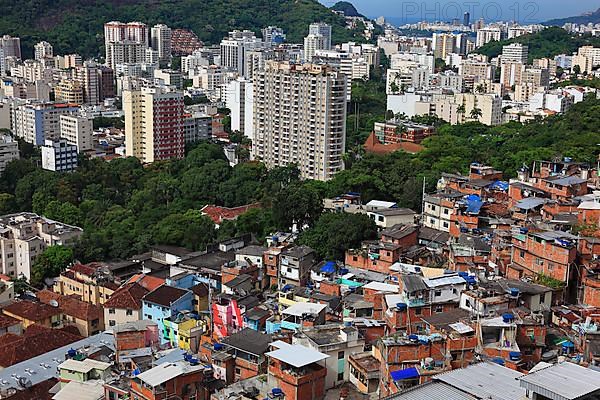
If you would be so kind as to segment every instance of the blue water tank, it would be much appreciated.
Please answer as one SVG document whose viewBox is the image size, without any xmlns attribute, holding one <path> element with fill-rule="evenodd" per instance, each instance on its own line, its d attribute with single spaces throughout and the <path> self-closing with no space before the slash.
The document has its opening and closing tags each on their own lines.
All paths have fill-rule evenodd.
<svg viewBox="0 0 600 400">
<path fill-rule="evenodd" d="M 522 234 L 527 234 L 528 232 L 528 228 L 520 228 L 519 231 Z"/>
<path fill-rule="evenodd" d="M 503 322 L 505 323 L 509 323 L 513 321 L 514 321 L 514 315 L 511 313 L 504 313 L 502 316 Z"/>
<path fill-rule="evenodd" d="M 213 345 L 213 349 L 216 351 L 218 351 L 223 349 L 223 345 L 220 343 L 216 343 Z"/>
<path fill-rule="evenodd" d="M 496 357 L 492 359 L 492 363 L 493 362 L 499 365 L 504 366 L 505 364 L 505 360 L 503 358 L 499 357 Z"/>
<path fill-rule="evenodd" d="M 421 267 L 417 266 L 414 267 L 415 272 L 419 272 L 421 271 Z"/>
<path fill-rule="evenodd" d="M 275 387 L 275 388 L 272 389 L 272 394 L 277 395 L 281 395 L 283 394 L 283 390 L 280 388 Z"/>
<path fill-rule="evenodd" d="M 512 351 L 514 352 L 509 352 L 509 357 L 511 361 L 517 361 L 521 359 L 521 354 L 520 352 Z"/>
<path fill-rule="evenodd" d="M 412 335 L 408 335 L 408 339 L 411 341 L 415 342 L 418 341 L 418 336 L 413 334 Z"/>
<path fill-rule="evenodd" d="M 514 297 L 518 297 L 520 292 L 518 288 L 510 288 L 510 295 Z"/>
<path fill-rule="evenodd" d="M 405 303 L 398 303 L 397 302 L 396 307 L 398 310 L 399 311 L 406 311 L 407 309 L 407 304 Z"/>
<path fill-rule="evenodd" d="M 353 326 L 352 325 L 352 322 L 350 321 L 345 321 L 344 324 L 344 326 L 349 327 Z"/>
</svg>

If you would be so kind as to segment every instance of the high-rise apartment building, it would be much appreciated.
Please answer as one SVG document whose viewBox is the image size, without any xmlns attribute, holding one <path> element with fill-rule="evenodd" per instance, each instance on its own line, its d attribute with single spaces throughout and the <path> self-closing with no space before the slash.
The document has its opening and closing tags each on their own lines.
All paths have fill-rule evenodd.
<svg viewBox="0 0 600 400">
<path fill-rule="evenodd" d="M 56 101 L 79 105 L 84 103 L 84 91 L 82 83 L 80 81 L 73 79 L 63 79 L 54 87 Z"/>
<path fill-rule="evenodd" d="M 453 34 L 441 33 L 435 33 L 433 37 L 434 49 L 434 55 L 436 59 L 438 58 L 445 59 L 447 55 L 454 52 L 456 45 L 456 38 Z"/>
<path fill-rule="evenodd" d="M 253 85 L 252 81 L 241 78 L 229 82 L 227 86 L 226 105 L 231 111 L 231 127 L 232 131 L 238 131 L 253 141 Z"/>
<path fill-rule="evenodd" d="M 513 62 L 518 63 L 527 64 L 528 56 L 528 45 L 523 45 L 519 43 L 513 43 L 503 47 L 501 60 L 504 62 Z"/>
<path fill-rule="evenodd" d="M 304 60 L 311 63 L 315 55 L 319 50 L 327 50 L 326 46 L 326 42 L 327 38 L 325 36 L 318 34 L 310 34 L 304 38 Z"/>
<path fill-rule="evenodd" d="M 261 30 L 264 43 L 271 45 L 275 45 L 283 43 L 286 39 L 286 35 L 283 30 L 283 29 L 276 26 L 269 26 Z"/>
<path fill-rule="evenodd" d="M 502 40 L 504 35 L 503 30 L 499 27 L 488 27 L 477 30 L 476 47 L 480 47 L 492 41 L 498 41 Z"/>
<path fill-rule="evenodd" d="M 27 142 L 37 145 L 43 145 L 47 139 L 55 139 L 60 137 L 60 116 L 77 112 L 80 108 L 74 104 L 56 103 L 30 103 L 18 105 L 12 108 L 12 116 L 11 120 L 12 124 L 12 130 L 15 136 L 21 138 Z"/>
<path fill-rule="evenodd" d="M 123 107 L 125 115 L 125 135 L 126 155 L 136 157 L 145 163 L 174 158 L 182 158 L 184 154 L 185 141 L 184 132 L 184 98 L 181 92 L 173 91 L 164 86 L 143 87 L 138 90 L 123 90 Z"/>
<path fill-rule="evenodd" d="M 326 65 L 315 65 L 309 64 L 299 65 L 282 62 L 268 61 L 263 72 L 258 73 L 254 82 L 254 95 L 253 136 L 252 157 L 263 162 L 270 168 L 292 164 L 296 164 L 305 178 L 320 180 L 327 180 L 343 169 L 342 155 L 344 151 L 346 130 L 346 76 Z"/>
<path fill-rule="evenodd" d="M 332 28 L 329 24 L 318 22 L 320 23 L 313 23 L 309 25 L 309 35 L 320 35 L 324 37 L 324 50 L 331 50 L 332 36 Z"/>
<path fill-rule="evenodd" d="M 65 139 L 70 144 L 77 146 L 77 150 L 80 152 L 93 149 L 93 123 L 91 118 L 84 117 L 79 115 L 74 114 L 72 115 L 61 115 L 59 120 L 60 128 L 60 138 Z"/>
<path fill-rule="evenodd" d="M 41 61 L 45 59 L 48 59 L 53 57 L 53 48 L 51 44 L 45 41 L 43 41 L 34 45 L 34 56 L 35 60 Z"/>
<path fill-rule="evenodd" d="M 146 51 L 147 47 L 144 43 L 127 40 L 122 40 L 124 41 L 112 42 L 107 43 L 106 48 L 106 62 L 107 66 L 114 70 L 116 69 L 116 65 L 127 63 L 143 63 L 146 59 Z"/>
<path fill-rule="evenodd" d="M 470 14 L 469 12 L 465 12 L 463 15 L 463 25 L 466 26 L 470 26 Z"/>
<path fill-rule="evenodd" d="M 21 60 L 21 52 L 20 37 L 14 37 L 7 35 L 3 35 L 5 36 L 0 37 L 0 47 L 4 52 L 4 57 L 14 57 Z"/>
<path fill-rule="evenodd" d="M 236 71 L 242 76 L 247 77 L 246 64 L 247 52 L 260 48 L 264 45 L 262 41 L 254 35 L 254 33 L 248 30 L 240 31 L 235 30 L 229 33 L 229 36 L 221 41 L 220 45 L 221 55 L 221 66 L 230 68 Z"/>
<path fill-rule="evenodd" d="M 109 22 L 104 25 L 105 45 L 111 42 L 128 41 L 143 43 L 148 48 L 148 28 L 146 24 L 138 22 L 134 22 L 124 23 L 116 21 Z"/>
<path fill-rule="evenodd" d="M 36 214 L 23 212 L 23 213 L 5 215 L 0 217 L 0 227 L 4 233 L 0 238 L 0 272 L 12 278 L 23 276 L 29 279 L 31 274 L 31 267 L 36 257 L 48 247 L 57 245 L 72 246 L 84 231 L 80 228 L 45 218 Z"/>
<path fill-rule="evenodd" d="M 9 135 L 0 135 L 0 172 L 3 172 L 9 162 L 19 159 L 19 153 L 18 142 Z"/>
<path fill-rule="evenodd" d="M 171 41 L 172 33 L 170 28 L 166 25 L 162 24 L 158 24 L 151 28 L 151 41 L 152 49 L 158 52 L 158 56 L 159 60 L 167 62 L 171 60 Z"/>
</svg>

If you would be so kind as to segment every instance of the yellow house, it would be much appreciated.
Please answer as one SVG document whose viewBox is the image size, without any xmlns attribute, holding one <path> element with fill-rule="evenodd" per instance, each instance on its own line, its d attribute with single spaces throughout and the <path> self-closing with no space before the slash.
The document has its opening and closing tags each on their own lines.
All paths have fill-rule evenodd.
<svg viewBox="0 0 600 400">
<path fill-rule="evenodd" d="M 43 290 L 36 293 L 38 300 L 45 304 L 58 306 L 63 316 L 63 326 L 72 325 L 77 327 L 81 336 L 88 337 L 99 333 L 104 330 L 104 314 L 102 308 L 99 306 L 84 302 L 74 297 L 64 296 L 48 290 Z"/>
<path fill-rule="evenodd" d="M 191 313 L 180 313 L 175 317 L 171 317 L 163 320 L 164 326 L 164 337 L 170 341 L 172 347 L 176 346 L 183 350 L 189 350 L 194 353 L 198 352 L 201 337 L 208 329 L 208 325 L 205 320 L 200 319 L 198 315 Z"/>
<path fill-rule="evenodd" d="M 61 327 L 63 318 L 62 311 L 57 307 L 47 304 L 26 300 L 22 300 L 10 304 L 2 309 L 3 314 L 21 321 L 24 329 L 34 324 L 41 325 L 50 328 L 57 328 Z"/>
<path fill-rule="evenodd" d="M 283 289 L 288 289 L 286 290 L 282 290 L 278 292 L 278 302 L 282 305 L 288 307 L 300 302 L 304 303 L 309 302 L 310 298 L 309 294 L 305 287 L 299 287 L 288 285 L 292 288 L 286 288 L 285 285 Z"/>
<path fill-rule="evenodd" d="M 72 266 L 60 275 L 58 279 L 54 284 L 53 291 L 64 296 L 69 296 L 74 295 L 86 302 L 95 305 L 101 305 L 105 303 L 119 286 L 111 280 L 110 274 L 107 274 L 100 264 L 91 263 L 86 265 L 80 264 L 76 264 Z"/>
</svg>

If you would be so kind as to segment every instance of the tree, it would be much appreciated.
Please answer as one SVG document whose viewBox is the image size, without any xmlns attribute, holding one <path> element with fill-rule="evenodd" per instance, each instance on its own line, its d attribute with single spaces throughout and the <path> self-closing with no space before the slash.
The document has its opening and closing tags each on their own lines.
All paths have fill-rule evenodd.
<svg viewBox="0 0 600 400">
<path fill-rule="evenodd" d="M 471 110 L 470 115 L 471 119 L 475 120 L 480 118 L 482 115 L 482 110 L 476 107 L 475 107 Z"/>
<path fill-rule="evenodd" d="M 300 237 L 300 243 L 307 245 L 312 248 L 318 253 L 320 257 L 329 260 L 343 260 L 345 252 L 349 249 L 359 247 L 363 240 L 375 239 L 377 236 L 377 228 L 374 222 L 365 214 L 331 213 L 323 213 L 313 226 L 302 233 Z"/>
<path fill-rule="evenodd" d="M 216 238 L 216 229 L 213 221 L 207 217 L 201 215 L 200 211 L 196 210 L 189 210 L 182 214 L 172 214 L 167 216 L 156 225 L 154 237 L 156 243 L 182 246 L 194 250 L 204 250 L 208 244 L 212 243 Z"/>
<path fill-rule="evenodd" d="M 63 246 L 57 245 L 48 247 L 44 252 L 37 256 L 31 268 L 31 276 L 30 281 L 32 285 L 38 287 L 43 283 L 44 279 L 57 277 L 63 271 L 73 262 L 73 249 Z"/>
<path fill-rule="evenodd" d="M 319 216 L 322 211 L 323 207 L 322 199 L 316 191 L 308 187 L 301 184 L 294 184 L 281 190 L 275 197 L 273 201 L 273 216 L 275 224 L 279 229 L 288 230 L 295 224 L 300 231 L 306 226 L 311 226 Z"/>
<path fill-rule="evenodd" d="M 482 84 L 478 84 L 475 90 L 477 94 L 478 93 L 481 94 L 485 93 L 486 90 L 484 85 Z"/>
<path fill-rule="evenodd" d="M 573 68 L 573 74 L 577 76 L 582 73 L 580 65 L 574 65 Z"/>
</svg>

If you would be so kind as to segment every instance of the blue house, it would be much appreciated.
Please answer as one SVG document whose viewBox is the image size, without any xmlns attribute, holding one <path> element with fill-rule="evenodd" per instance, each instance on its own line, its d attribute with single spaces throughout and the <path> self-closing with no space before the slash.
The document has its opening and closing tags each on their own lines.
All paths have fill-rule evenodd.
<svg viewBox="0 0 600 400">
<path fill-rule="evenodd" d="M 193 302 L 194 296 L 191 291 L 170 286 L 165 284 L 157 288 L 153 291 L 145 295 L 142 301 L 142 307 L 143 319 L 155 321 L 158 325 L 162 345 L 169 342 L 169 336 L 164 324 L 163 320 L 167 318 L 174 318 L 181 312 L 194 310 Z"/>
</svg>

